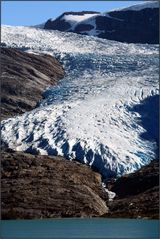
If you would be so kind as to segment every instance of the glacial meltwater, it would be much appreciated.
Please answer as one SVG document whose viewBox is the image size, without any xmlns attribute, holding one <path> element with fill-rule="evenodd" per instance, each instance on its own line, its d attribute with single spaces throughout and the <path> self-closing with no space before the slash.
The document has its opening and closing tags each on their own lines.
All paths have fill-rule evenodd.
<svg viewBox="0 0 160 239">
<path fill-rule="evenodd" d="M 2 239 L 48 239 L 52 238 L 61 239 L 80 239 L 84 238 L 89 239 L 138 239 L 159 239 L 159 224 L 158 220 L 129 219 L 98 219 L 60 219 L 26 220 L 6 220 L 1 221 L 1 235 L 0 233 Z"/>
</svg>

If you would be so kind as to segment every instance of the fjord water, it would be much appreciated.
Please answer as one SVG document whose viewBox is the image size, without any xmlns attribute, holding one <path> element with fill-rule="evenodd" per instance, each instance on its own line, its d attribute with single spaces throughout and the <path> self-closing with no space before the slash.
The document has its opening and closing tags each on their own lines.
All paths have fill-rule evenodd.
<svg viewBox="0 0 160 239">
<path fill-rule="evenodd" d="M 2 140 L 12 149 L 25 152 L 55 155 L 60 155 L 71 160 L 75 159 L 83 163 L 96 167 L 102 176 L 106 178 L 115 175 L 120 175 L 131 172 L 149 163 L 152 159 L 156 158 L 157 142 L 156 135 L 152 134 L 152 129 L 158 130 L 158 121 L 153 120 L 158 117 L 157 95 L 158 97 L 158 45 L 138 44 L 127 44 L 86 36 L 79 35 L 72 33 L 64 33 L 57 31 L 48 31 L 39 29 L 24 27 L 16 27 L 2 26 L 2 42 L 5 42 L 7 46 L 16 47 L 37 54 L 46 53 L 55 56 L 62 64 L 65 70 L 65 77 L 59 82 L 57 86 L 49 87 L 43 94 L 45 98 L 36 109 L 21 116 L 9 119 L 2 122 Z M 151 105 L 154 105 L 156 110 L 152 111 Z M 148 101 L 148 107 L 143 107 Z M 143 137 L 147 133 L 149 137 Z"/>
<path fill-rule="evenodd" d="M 54 219 L 56 220 L 48 219 L 44 219 L 42 220 L 11 220 L 7 221 L 3 220 L 1 222 L 1 238 L 8 239 L 28 239 L 35 238 L 42 239 L 40 238 L 47 239 L 51 238 L 62 239 L 62 238 L 69 239 L 73 238 L 76 239 L 85 238 L 92 239 L 97 238 L 101 239 L 105 238 L 116 239 L 134 239 L 138 238 L 149 239 L 159 239 L 159 224 L 158 220 L 121 219 Z"/>
</svg>

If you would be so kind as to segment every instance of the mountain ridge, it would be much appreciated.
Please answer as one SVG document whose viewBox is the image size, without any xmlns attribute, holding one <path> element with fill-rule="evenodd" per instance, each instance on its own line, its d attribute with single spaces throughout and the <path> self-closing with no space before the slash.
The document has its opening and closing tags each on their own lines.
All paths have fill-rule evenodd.
<svg viewBox="0 0 160 239">
<path fill-rule="evenodd" d="M 91 150 L 86 154 L 87 164 L 95 166 L 96 171 L 100 166 L 105 166 L 106 174 L 115 167 L 117 158 L 121 156 L 122 151 L 118 151 L 121 145 L 122 140 L 126 137 L 121 149 L 127 152 L 129 148 L 128 141 L 135 139 L 137 133 L 143 134 L 142 125 L 138 125 L 137 119 L 146 122 L 146 114 L 143 118 L 137 113 L 141 113 L 143 106 L 143 100 L 152 98 L 156 94 L 157 86 L 157 63 L 156 59 L 157 51 L 157 46 L 122 44 L 104 40 L 90 39 L 92 38 L 71 33 L 50 32 L 20 27 L 6 27 L 3 31 L 3 40 L 7 46 L 22 47 L 39 54 L 43 52 L 58 56 L 65 67 L 66 73 L 70 75 L 59 83 L 58 87 L 51 88 L 45 92 L 46 98 L 40 106 L 38 115 L 34 115 L 38 109 L 36 109 L 26 114 L 25 122 L 21 116 L 3 121 L 2 126 L 4 132 L 3 137 L 11 133 L 8 139 L 16 143 L 16 150 L 20 150 L 20 146 L 24 143 L 28 144 L 28 151 L 30 150 L 33 155 L 36 150 L 36 142 L 40 149 L 47 150 L 48 154 L 55 154 L 53 142 L 57 143 L 60 138 L 62 144 L 62 148 L 57 148 L 59 153 L 69 152 L 69 148 L 76 152 L 74 160 L 78 160 L 83 162 L 84 150 L 86 146 L 86 141 L 90 143 L 90 147 L 94 149 L 94 143 L 103 139 L 103 133 L 98 139 L 97 137 L 100 131 L 104 132 L 105 140 L 109 134 L 109 128 L 112 127 L 110 136 L 106 142 L 100 144 L 96 154 L 96 161 L 94 165 Z M 61 215 L 61 208 L 52 208 L 52 199 L 47 200 L 44 194 L 47 185 L 47 190 L 52 191 L 49 195 L 57 197 L 52 190 L 52 183 L 48 179 L 48 175 L 53 177 L 53 170 L 57 173 L 53 165 L 56 161 L 48 160 L 51 156 L 37 155 L 32 156 L 32 161 L 29 154 L 15 152 L 11 152 L 11 155 L 6 154 L 4 161 L 4 182 L 3 186 L 5 199 L 7 185 L 14 180 L 13 189 L 9 185 L 8 200 L 16 207 L 17 205 L 16 200 L 20 200 L 21 206 L 28 207 L 25 216 L 61 216 L 73 216 L 75 211 L 69 212 L 68 207 L 66 203 Z M 102 200 L 99 206 L 99 197 L 95 196 L 90 184 L 90 174 L 89 167 L 78 163 L 79 167 L 87 170 L 86 175 L 87 185 L 75 188 L 77 183 L 84 182 L 83 172 L 74 177 L 75 183 L 74 187 L 72 188 L 71 180 L 73 175 L 70 175 L 72 162 L 65 161 L 61 161 L 60 166 L 67 164 L 69 169 L 66 180 L 66 168 L 63 172 L 64 182 L 61 178 L 62 174 L 58 174 L 55 178 L 63 181 L 64 189 L 69 186 L 69 193 L 67 196 L 81 197 L 89 207 L 83 208 L 85 213 L 81 214 L 78 211 L 78 216 L 87 214 L 91 208 L 91 216 L 95 216 L 91 207 L 95 208 L 92 200 L 91 202 L 87 199 L 98 199 L 95 204 L 100 210 L 99 215 L 103 215 L 104 211 L 108 210 Z M 133 151 L 132 156 L 135 152 L 134 159 L 141 159 L 141 163 L 147 164 L 147 160 L 151 160 L 151 154 L 147 154 L 153 145 L 143 140 L 144 145 L 138 145 L 141 139 L 139 138 L 135 145 L 131 150 L 135 150 L 135 147 L 140 146 L 140 150 Z M 34 201 L 34 208 L 31 208 L 30 201 L 23 198 L 24 192 L 24 183 L 26 190 L 33 189 L 25 192 L 30 200 L 36 191 L 39 197 L 36 196 L 40 205 L 44 211 L 39 213 L 37 209 L 37 200 Z M 12 204 L 9 213 L 5 211 L 7 217 L 23 217 L 22 212 L 26 212 L 21 208 L 13 209 Z M 121 157 L 118 166 L 119 171 L 123 170 L 123 163 L 134 163 L 137 167 L 138 160 L 134 162 L 129 157 L 125 157 L 126 161 Z M 85 135 L 79 134 L 83 137 L 74 145 L 72 139 L 77 137 L 77 134 L 83 131 Z M 129 216 L 133 216 L 137 218 L 141 212 L 134 212 L 135 207 L 132 207 Z M 132 109 L 138 112 L 131 117 L 131 122 L 127 120 Z M 99 188 L 100 182 L 100 175 L 96 174 L 96 183 Z M 118 135 L 124 128 L 124 134 L 120 135 L 120 141 L 113 136 Z M 70 138 L 65 137 L 65 130 L 69 130 Z M 22 181 L 25 174 L 29 183 L 27 184 Z M 17 189 L 16 184 L 19 186 L 20 194 L 15 193 Z M 111 159 L 105 165 L 101 164 L 107 159 Z M 128 205 L 130 198 L 125 198 L 127 203 L 122 205 Z M 104 128 L 106 125 L 109 117 L 109 127 Z M 113 106 L 112 110 L 107 112 L 109 106 Z M 112 155 L 112 149 L 115 149 L 116 155 Z M 58 105 L 65 105 L 66 107 L 61 109 Z M 56 189 L 65 200 L 58 187 Z M 104 145 L 110 146 L 108 152 Z M 85 198 L 83 193 L 88 195 L 90 197 Z M 72 210 L 74 204 L 69 204 Z M 106 154 L 106 158 L 99 158 Z M 89 137 L 83 140 L 84 135 Z M 106 109 L 100 107 L 107 105 Z M 157 194 L 152 199 L 157 199 Z M 89 98 L 84 96 L 91 94 Z M 130 133 L 130 127 L 134 128 Z M 41 188 L 45 190 L 41 194 Z M 75 126 L 76 121 L 80 122 Z M 75 205 L 74 209 L 79 210 Z M 115 204 L 112 209 L 115 211 Z M 136 109 L 134 109 L 133 105 L 136 105 Z M 77 191 L 77 196 L 73 193 Z M 142 147 L 145 151 L 141 152 Z M 99 92 L 102 94 L 99 98 Z M 53 155 L 51 159 L 56 158 Z M 94 112 L 97 107 L 98 111 Z M 67 123 L 65 128 L 62 127 Z M 116 118 L 119 114 L 120 118 Z M 68 121 L 64 121 L 67 117 Z M 95 124 L 95 128 L 91 127 Z M 48 208 L 44 207 L 44 203 Z M 126 95 L 130 97 L 125 98 Z M 117 125 L 122 122 L 123 124 Z"/>
<path fill-rule="evenodd" d="M 74 32 L 78 34 L 83 34 L 111 40 L 130 43 L 140 43 L 159 44 L 159 7 L 158 2 L 150 2 L 131 6 L 131 7 L 109 11 L 109 12 L 102 13 L 94 12 L 95 13 L 89 12 L 90 14 L 84 11 L 80 12 L 68 12 L 64 13 L 55 19 L 50 19 L 45 23 L 43 28 L 47 30 L 54 30 L 67 31 Z"/>
</svg>

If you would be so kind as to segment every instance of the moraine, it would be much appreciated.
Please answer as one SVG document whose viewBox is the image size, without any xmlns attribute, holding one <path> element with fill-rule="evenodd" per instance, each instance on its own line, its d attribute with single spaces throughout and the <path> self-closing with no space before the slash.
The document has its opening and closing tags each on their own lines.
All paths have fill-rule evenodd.
<svg viewBox="0 0 160 239">
<path fill-rule="evenodd" d="M 58 86 L 48 88 L 44 93 L 45 99 L 41 102 L 37 108 L 20 116 L 2 121 L 2 140 L 11 148 L 18 151 L 54 155 L 61 155 L 71 160 L 75 159 L 94 167 L 106 178 L 115 175 L 120 175 L 131 172 L 147 164 L 156 157 L 157 144 L 155 139 L 149 140 L 142 137 L 146 130 L 144 126 L 141 122 L 142 113 L 149 114 L 145 112 L 136 111 L 135 108 L 149 99 L 158 95 L 158 45 L 138 44 L 128 44 L 92 37 L 56 31 L 49 31 L 26 27 L 18 27 L 2 26 L 2 40 L 8 47 L 17 47 L 36 54 L 45 53 L 55 56 L 62 63 L 66 73 L 65 78 L 59 82 Z"/>
</svg>

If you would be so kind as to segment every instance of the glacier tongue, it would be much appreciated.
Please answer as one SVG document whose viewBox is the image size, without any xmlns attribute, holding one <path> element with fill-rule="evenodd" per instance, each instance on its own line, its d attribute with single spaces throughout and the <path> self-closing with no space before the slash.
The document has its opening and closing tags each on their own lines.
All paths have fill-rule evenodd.
<svg viewBox="0 0 160 239">
<path fill-rule="evenodd" d="M 140 135 L 146 131 L 140 123 L 141 117 L 140 112 L 135 112 L 131 110 L 135 105 L 142 104 L 143 100 L 150 96 L 158 94 L 158 45 L 127 44 L 70 33 L 64 33 L 56 31 L 47 31 L 39 29 L 23 27 L 16 27 L 2 26 L 2 42 L 4 42 L 9 46 L 22 48 L 34 53 L 47 53 L 57 57 L 62 63 L 66 72 L 65 78 L 59 82 L 58 86 L 48 88 L 44 93 L 45 99 L 40 103 L 39 107 L 20 116 L 6 120 L 2 122 L 2 139 L 9 147 L 18 151 L 24 151 L 32 153 L 48 154 L 53 155 L 60 155 L 72 160 L 74 159 L 95 167 L 105 178 L 134 171 L 155 158 L 156 143 L 154 141 L 144 140 Z"/>
</svg>

